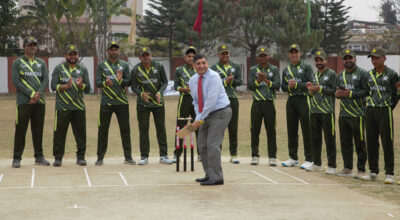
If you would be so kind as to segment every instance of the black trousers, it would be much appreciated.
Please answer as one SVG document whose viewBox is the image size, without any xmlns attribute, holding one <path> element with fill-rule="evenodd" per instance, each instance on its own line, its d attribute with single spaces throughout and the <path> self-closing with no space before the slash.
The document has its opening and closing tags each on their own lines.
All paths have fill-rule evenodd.
<svg viewBox="0 0 400 220">
<path fill-rule="evenodd" d="M 357 167 L 358 171 L 365 172 L 365 167 L 367 160 L 367 152 L 365 140 L 365 131 L 364 133 L 365 125 L 365 117 L 339 117 L 339 128 L 340 134 L 341 150 L 345 169 L 346 168 L 353 170 L 353 139 L 358 160 L 357 161 Z"/>
<path fill-rule="evenodd" d="M 149 125 L 150 113 L 153 113 L 154 121 L 156 129 L 157 139 L 159 146 L 160 153 L 160 157 L 163 156 L 167 156 L 168 152 L 165 122 L 165 110 L 164 106 L 155 108 L 147 108 L 141 105 L 137 105 L 137 117 L 139 125 L 140 147 L 141 157 L 149 157 L 150 148 L 149 133 Z"/>
<path fill-rule="evenodd" d="M 56 110 L 56 114 L 54 127 L 53 148 L 53 154 L 56 159 L 61 159 L 64 155 L 65 151 L 65 147 L 66 137 L 69 125 L 71 123 L 72 130 L 76 141 L 77 149 L 76 155 L 78 159 L 85 157 L 86 147 L 86 121 L 85 110 Z"/>
<path fill-rule="evenodd" d="M 313 144 L 312 142 L 312 147 L 313 163 L 318 166 L 321 166 L 322 162 L 321 160 L 322 142 L 322 132 L 323 130 L 328 162 L 328 167 L 336 168 L 336 143 L 335 120 L 335 114 L 316 114 L 312 113 L 311 116 L 311 133 Z"/>
<path fill-rule="evenodd" d="M 43 152 L 42 143 L 43 133 L 45 114 L 45 104 L 22 104 L 18 105 L 17 104 L 15 128 L 14 144 L 13 159 L 17 159 L 21 160 L 22 156 L 25 146 L 25 141 L 27 129 L 30 121 L 31 123 L 31 127 L 32 139 L 34 151 L 34 157 L 38 159 L 43 157 Z"/>
<path fill-rule="evenodd" d="M 251 141 L 252 157 L 259 157 L 259 137 L 263 120 L 264 118 L 264 124 L 266 131 L 267 135 L 268 157 L 271 158 L 276 158 L 277 147 L 276 138 L 276 112 L 275 107 L 273 101 L 253 101 L 251 108 Z"/>
<path fill-rule="evenodd" d="M 382 108 L 378 107 L 367 107 L 366 114 L 366 129 L 367 139 L 368 159 L 370 171 L 373 173 L 379 173 L 379 136 L 380 136 L 383 149 L 384 152 L 385 172 L 386 175 L 394 175 L 394 154 L 393 139 L 394 135 L 393 130 L 393 118 L 391 108 L 389 107 Z"/>
<path fill-rule="evenodd" d="M 105 105 L 101 105 L 100 108 L 99 118 L 98 125 L 98 146 L 97 151 L 98 159 L 103 159 L 106 153 L 108 144 L 108 140 L 109 128 L 113 112 L 116 115 L 120 129 L 120 133 L 122 141 L 122 145 L 124 153 L 124 157 L 128 159 L 132 159 L 132 153 L 130 132 L 129 115 L 129 105 L 115 105 L 111 106 Z"/>
<path fill-rule="evenodd" d="M 232 156 L 237 155 L 238 141 L 238 127 L 239 107 L 239 103 L 237 98 L 229 98 L 232 111 L 232 116 L 230 121 L 228 125 L 229 141 L 229 145 L 230 155 Z"/>
<path fill-rule="evenodd" d="M 290 158 L 295 159 L 293 160 L 298 160 L 298 153 L 297 155 L 298 147 L 298 125 L 300 120 L 303 137 L 305 160 L 311 162 L 312 160 L 312 147 L 310 127 L 310 117 L 308 101 L 306 96 L 290 96 L 287 101 L 286 108 L 287 125 L 288 137 L 288 142 L 289 154 Z"/>
</svg>

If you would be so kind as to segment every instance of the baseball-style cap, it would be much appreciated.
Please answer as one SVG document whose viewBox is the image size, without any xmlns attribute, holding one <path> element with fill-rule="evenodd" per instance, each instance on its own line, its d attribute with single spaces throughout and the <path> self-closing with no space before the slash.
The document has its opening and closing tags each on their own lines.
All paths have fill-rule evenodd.
<svg viewBox="0 0 400 220">
<path fill-rule="evenodd" d="M 326 52 L 322 50 L 319 50 L 315 52 L 314 57 L 314 61 L 316 58 L 320 58 L 324 60 L 328 57 L 327 56 Z"/>
<path fill-rule="evenodd" d="M 109 49 L 113 47 L 120 48 L 118 44 L 114 41 L 110 42 L 109 42 L 107 46 L 107 49 Z"/>
<path fill-rule="evenodd" d="M 23 43 L 24 47 L 26 45 L 30 45 L 28 44 L 34 43 L 38 44 L 38 43 L 37 39 L 31 36 L 29 36 L 25 38 Z"/>
<path fill-rule="evenodd" d="M 371 52 L 368 56 L 369 59 L 371 56 L 378 57 L 385 56 L 386 54 L 383 48 L 382 48 L 376 47 L 378 48 L 373 48 Z"/>
<path fill-rule="evenodd" d="M 224 44 L 218 47 L 218 54 L 220 54 L 226 52 L 230 52 L 230 51 L 227 45 L 225 44 Z"/>
<path fill-rule="evenodd" d="M 301 52 L 300 46 L 297 44 L 292 44 L 291 46 L 290 44 L 289 51 L 290 52 L 294 49 L 298 51 L 299 52 Z"/>
<path fill-rule="evenodd" d="M 266 48 L 265 47 L 261 47 L 259 48 L 258 48 L 256 53 L 258 57 L 259 56 L 262 54 L 269 55 L 269 54 Z"/>
<path fill-rule="evenodd" d="M 74 52 L 78 53 L 78 49 L 76 45 L 72 44 L 70 44 L 66 46 L 65 50 L 65 54 L 70 54 L 68 53 Z"/>
<path fill-rule="evenodd" d="M 355 56 L 356 58 L 356 55 L 354 51 L 350 49 L 345 49 L 342 53 L 342 58 L 343 60 L 346 56 L 350 56 L 354 58 Z"/>
<path fill-rule="evenodd" d="M 149 47 L 141 47 L 139 50 L 139 56 L 141 56 L 146 53 L 150 55 L 152 54 L 152 53 Z"/>
<path fill-rule="evenodd" d="M 192 53 L 197 54 L 197 50 L 194 46 L 190 46 L 190 47 L 186 49 L 184 53 L 185 55 L 189 53 Z"/>
</svg>

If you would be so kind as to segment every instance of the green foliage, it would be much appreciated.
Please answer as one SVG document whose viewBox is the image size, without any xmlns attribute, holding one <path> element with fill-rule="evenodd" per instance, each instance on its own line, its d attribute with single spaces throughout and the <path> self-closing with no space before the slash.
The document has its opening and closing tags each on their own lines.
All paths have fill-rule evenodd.
<svg viewBox="0 0 400 220">
<path fill-rule="evenodd" d="M 391 0 L 383 0 L 380 7 L 380 13 L 384 20 L 384 22 L 392 25 L 396 25 L 398 21 L 397 22 L 397 18 L 394 2 Z"/>
<path fill-rule="evenodd" d="M 19 12 L 15 1 L 0 1 L 0 56 L 9 56 L 16 55 L 17 49 L 17 37 L 20 31 L 20 30 L 16 22 L 17 20 L 17 16 Z"/>
</svg>

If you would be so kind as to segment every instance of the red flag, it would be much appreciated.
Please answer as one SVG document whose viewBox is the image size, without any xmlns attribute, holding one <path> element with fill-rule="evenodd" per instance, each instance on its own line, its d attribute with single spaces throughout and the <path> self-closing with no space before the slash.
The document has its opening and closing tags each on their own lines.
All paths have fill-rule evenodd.
<svg viewBox="0 0 400 220">
<path fill-rule="evenodd" d="M 202 19 L 203 9 L 202 0 L 199 0 L 198 10 L 198 14 L 195 22 L 193 26 L 193 30 L 199 33 L 200 35 L 201 33 Z"/>
</svg>

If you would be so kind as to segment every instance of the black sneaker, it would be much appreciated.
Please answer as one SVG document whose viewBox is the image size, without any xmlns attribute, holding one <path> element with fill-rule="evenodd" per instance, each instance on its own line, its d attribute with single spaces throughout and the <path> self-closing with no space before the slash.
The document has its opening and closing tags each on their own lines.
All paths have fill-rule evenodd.
<svg viewBox="0 0 400 220">
<path fill-rule="evenodd" d="M 135 165 L 136 165 L 135 159 L 134 161 L 131 157 L 130 159 L 125 158 L 124 164 Z"/>
<path fill-rule="evenodd" d="M 95 166 L 102 166 L 103 164 L 103 159 L 99 159 L 95 162 Z"/>
<path fill-rule="evenodd" d="M 41 158 L 35 159 L 35 164 L 37 165 L 50 166 L 50 163 L 43 157 Z"/>
<path fill-rule="evenodd" d="M 18 159 L 13 159 L 12 163 L 12 167 L 15 168 L 20 168 L 21 167 L 20 160 Z"/>
<path fill-rule="evenodd" d="M 86 166 L 87 164 L 86 160 L 83 158 L 78 158 L 76 164 L 80 165 L 81 166 Z"/>
<path fill-rule="evenodd" d="M 62 159 L 55 159 L 54 164 L 53 162 L 53 166 L 58 167 L 60 167 L 62 164 Z"/>
</svg>

